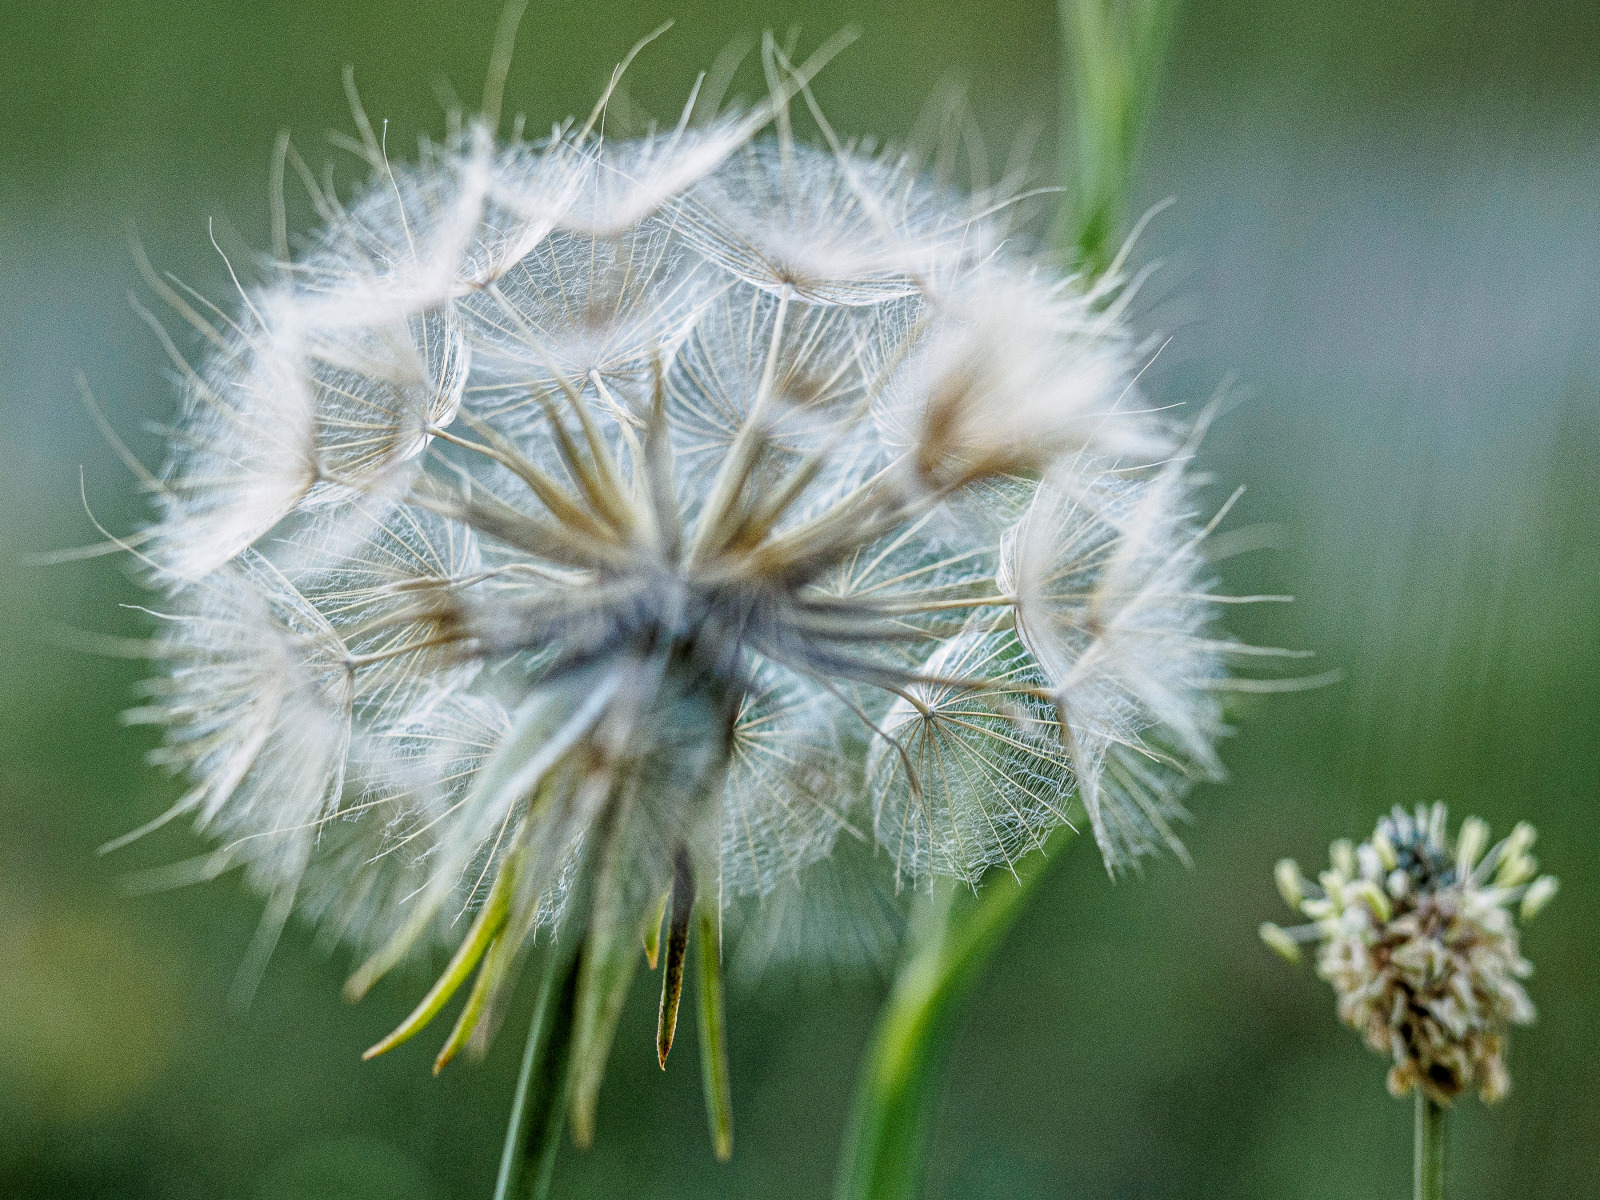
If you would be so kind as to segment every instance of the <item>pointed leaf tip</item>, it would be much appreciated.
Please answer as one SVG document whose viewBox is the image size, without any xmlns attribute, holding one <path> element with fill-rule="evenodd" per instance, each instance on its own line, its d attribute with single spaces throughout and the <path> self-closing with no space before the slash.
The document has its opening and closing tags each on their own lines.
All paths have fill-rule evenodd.
<svg viewBox="0 0 1600 1200">
<path fill-rule="evenodd" d="M 493 997 L 506 976 L 517 949 L 508 937 L 497 937 L 486 952 L 473 987 L 452 1031 L 433 1064 L 433 1073 L 436 1077 L 468 1043 L 477 1029 Z"/>
<path fill-rule="evenodd" d="M 642 934 L 644 950 L 649 969 L 653 971 L 658 967 L 659 959 L 661 926 L 672 894 L 670 889 L 662 894 L 658 903 L 651 911 L 651 915 L 646 918 Z"/>
<path fill-rule="evenodd" d="M 680 1004 L 684 970 L 694 899 L 693 875 L 686 848 L 680 847 L 676 855 L 674 881 L 670 894 L 671 909 L 658 1020 L 657 1045 L 659 1066 L 664 1070 L 673 1043 Z"/>
</svg>

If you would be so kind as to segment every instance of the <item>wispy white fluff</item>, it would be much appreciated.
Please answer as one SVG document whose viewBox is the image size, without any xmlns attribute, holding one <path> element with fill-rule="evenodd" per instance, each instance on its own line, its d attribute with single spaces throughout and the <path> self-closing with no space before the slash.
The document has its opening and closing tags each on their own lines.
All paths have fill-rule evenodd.
<svg viewBox="0 0 1600 1200">
<path fill-rule="evenodd" d="M 596 122 L 501 146 L 477 123 L 410 166 L 392 164 L 357 109 L 372 178 L 346 203 L 314 191 L 326 225 L 268 284 L 248 290 L 206 361 L 189 373 L 149 551 L 171 669 L 139 716 L 169 726 L 166 760 L 195 780 L 179 807 L 222 841 L 221 855 L 374 954 L 352 983 L 357 993 L 414 946 L 481 908 L 505 921 L 482 971 L 494 1001 L 520 945 L 575 895 L 590 925 L 629 937 L 685 877 L 706 903 L 806 883 L 841 835 L 876 840 L 895 886 L 949 874 L 969 881 L 1033 848 L 1081 800 L 1111 868 L 1168 844 L 1184 787 L 1216 772 L 1217 694 L 1233 644 L 1218 634 L 1176 427 L 1138 394 L 1135 354 L 1109 279 L 1092 289 L 1025 255 L 981 206 L 924 181 L 903 157 L 796 142 L 784 107 L 806 80 L 769 43 L 770 102 L 633 141 L 604 140 Z"/>
</svg>

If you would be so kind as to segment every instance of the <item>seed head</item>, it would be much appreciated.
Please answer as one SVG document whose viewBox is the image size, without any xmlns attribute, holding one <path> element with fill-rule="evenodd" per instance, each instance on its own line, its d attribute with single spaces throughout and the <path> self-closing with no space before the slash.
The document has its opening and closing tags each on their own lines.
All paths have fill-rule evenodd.
<svg viewBox="0 0 1600 1200">
<path fill-rule="evenodd" d="M 909 157 L 796 143 L 781 114 L 809 76 L 767 43 L 775 94 L 759 107 L 621 144 L 569 122 L 543 140 L 499 144 L 480 122 L 402 167 L 366 137 L 372 178 L 346 202 L 313 189 L 326 224 L 207 337 L 213 350 L 184 377 L 183 405 L 148 546 L 170 668 L 137 716 L 168 727 L 163 759 L 195 782 L 176 807 L 223 842 L 217 856 L 370 954 L 349 987 L 356 996 L 405 955 L 437 937 L 460 947 L 447 975 L 385 1048 L 419 1028 L 477 965 L 478 982 L 441 1060 L 489 1037 L 523 948 L 548 927 L 579 955 L 572 1118 L 581 1141 L 640 936 L 680 979 L 690 911 L 797 880 L 844 833 L 878 840 L 899 882 L 979 875 L 1037 845 L 1080 796 L 1110 868 L 1167 845 L 1188 782 L 1214 773 L 1225 656 L 1241 648 L 1219 635 L 1185 467 L 1187 435 L 1141 402 L 1116 278 L 1089 284 L 1024 255 L 989 197 L 962 197 L 922 177 Z M 678 1004 L 663 997 L 663 1058 Z M 755 136 L 777 114 L 777 138 Z"/>
<path fill-rule="evenodd" d="M 1269 923 L 1261 927 L 1263 941 L 1292 961 L 1298 961 L 1300 942 L 1318 941 L 1317 972 L 1336 989 L 1339 1017 L 1362 1034 L 1371 1048 L 1392 1058 L 1387 1087 L 1398 1097 L 1417 1087 L 1437 1102 L 1448 1103 L 1471 1087 L 1486 1101 L 1500 1100 L 1509 1088 L 1504 1046 L 1508 1024 L 1531 1024 L 1535 1011 L 1521 982 L 1533 968 L 1520 954 L 1512 907 L 1519 904 L 1523 920 L 1531 918 L 1555 893 L 1558 881 L 1547 875 L 1535 879 L 1536 863 L 1527 853 L 1535 835 L 1525 822 L 1489 851 L 1488 825 L 1469 817 L 1452 843 L 1447 834 L 1444 804 L 1407 813 L 1397 806 L 1365 844 L 1334 843 L 1334 866 L 1313 885 L 1290 859 L 1280 861 L 1275 876 L 1286 901 L 1313 921 L 1290 931 Z"/>
</svg>

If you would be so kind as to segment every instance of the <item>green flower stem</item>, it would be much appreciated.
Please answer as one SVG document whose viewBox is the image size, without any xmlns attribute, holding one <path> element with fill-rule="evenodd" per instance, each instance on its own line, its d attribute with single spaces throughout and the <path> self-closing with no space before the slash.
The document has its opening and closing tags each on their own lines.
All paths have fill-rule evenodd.
<svg viewBox="0 0 1600 1200">
<path fill-rule="evenodd" d="M 547 1195 L 566 1116 L 568 1059 L 572 1038 L 579 956 L 560 944 L 548 946 L 546 962 L 519 1071 L 493 1198 L 499 1200 L 529 1197 L 540 1200 Z"/>
<path fill-rule="evenodd" d="M 836 1187 L 836 1200 L 912 1200 L 917 1194 L 949 1042 L 948 1032 L 961 997 L 997 949 L 1047 869 L 1069 841 L 1073 831 L 1063 826 L 1050 837 L 1045 848 L 1019 861 L 1014 873 L 994 871 L 976 895 L 952 886 L 940 888 L 916 914 L 911 948 L 900 968 L 861 1068 Z"/>
<path fill-rule="evenodd" d="M 1071 202 L 1063 206 L 1056 241 L 1091 275 L 1099 275 L 1112 263 L 1124 234 L 1131 189 L 1133 162 L 1148 113 L 1178 0 L 1058 0 L 1060 25 L 1070 69 L 1063 71 L 1063 113 L 1073 115 L 1063 132 L 1063 155 L 1071 164 Z"/>
<path fill-rule="evenodd" d="M 1445 1125 L 1445 1108 L 1426 1096 L 1420 1087 L 1416 1090 L 1414 1153 L 1414 1200 L 1444 1200 Z"/>
</svg>

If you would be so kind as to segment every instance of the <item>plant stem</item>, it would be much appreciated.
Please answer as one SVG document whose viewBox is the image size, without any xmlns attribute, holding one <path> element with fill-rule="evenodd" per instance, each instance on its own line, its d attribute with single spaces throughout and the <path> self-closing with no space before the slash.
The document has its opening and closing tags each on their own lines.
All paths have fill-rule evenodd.
<svg viewBox="0 0 1600 1200">
<path fill-rule="evenodd" d="M 918 1191 L 949 1040 L 947 1035 L 958 1001 L 997 949 L 1052 861 L 1071 839 L 1072 831 L 1063 825 L 1049 840 L 1046 847 L 1018 862 L 1014 874 L 995 871 L 977 896 L 954 887 L 942 888 L 919 910 L 911 949 L 901 965 L 861 1067 L 836 1186 L 836 1200 L 912 1200 Z"/>
<path fill-rule="evenodd" d="M 509 1200 L 522 1196 L 541 1198 L 547 1195 L 555 1157 L 565 1122 L 568 1060 L 572 1034 L 578 956 L 557 945 L 550 946 L 520 1067 L 493 1200 Z"/>
<path fill-rule="evenodd" d="M 1070 117 L 1063 131 L 1063 155 L 1071 164 L 1072 201 L 1063 206 L 1056 233 L 1059 246 L 1093 276 L 1108 268 L 1124 235 L 1134 162 L 1177 6 L 1177 0 L 1057 0 L 1066 59 L 1063 74 L 1063 114 Z"/>
<path fill-rule="evenodd" d="M 1419 1086 L 1416 1091 L 1414 1149 L 1414 1200 L 1444 1200 L 1445 1125 L 1445 1108 L 1426 1096 Z"/>
</svg>

